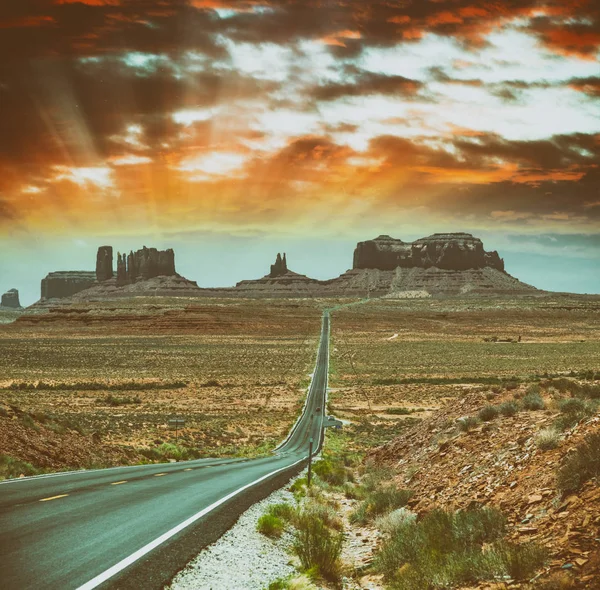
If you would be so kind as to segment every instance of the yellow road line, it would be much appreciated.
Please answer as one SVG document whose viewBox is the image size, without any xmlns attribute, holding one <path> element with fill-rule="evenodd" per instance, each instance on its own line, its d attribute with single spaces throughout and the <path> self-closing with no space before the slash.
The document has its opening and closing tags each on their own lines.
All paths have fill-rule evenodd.
<svg viewBox="0 0 600 590">
<path fill-rule="evenodd" d="M 166 475 L 166 473 L 158 473 L 160 474 L 156 474 L 153 476 L 158 477 Z"/>
<path fill-rule="evenodd" d="M 126 481 L 128 480 L 124 480 L 120 481 L 111 483 L 111 485 L 120 485 L 128 482 Z"/>
<path fill-rule="evenodd" d="M 190 471 L 193 469 L 191 468 L 188 468 L 184 469 L 184 471 Z"/>
<path fill-rule="evenodd" d="M 61 494 L 63 495 L 59 495 L 42 499 L 39 500 L 40 502 L 44 502 L 59 499 L 65 497 L 66 497 L 70 494 Z"/>
</svg>

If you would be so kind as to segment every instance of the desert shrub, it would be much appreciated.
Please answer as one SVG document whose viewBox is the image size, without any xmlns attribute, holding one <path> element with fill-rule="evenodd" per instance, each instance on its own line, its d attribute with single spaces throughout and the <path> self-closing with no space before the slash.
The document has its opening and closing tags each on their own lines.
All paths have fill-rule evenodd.
<svg viewBox="0 0 600 590">
<path fill-rule="evenodd" d="M 541 430 L 536 434 L 534 438 L 536 446 L 541 450 L 550 450 L 555 448 L 559 445 L 560 441 L 560 434 L 553 428 L 546 428 Z"/>
<path fill-rule="evenodd" d="M 478 418 L 474 416 L 468 416 L 460 418 L 457 422 L 457 425 L 460 431 L 464 432 L 468 432 L 477 426 L 480 422 Z"/>
<path fill-rule="evenodd" d="M 257 530 L 262 534 L 271 538 L 280 537 L 285 527 L 284 521 L 280 518 L 271 514 L 267 513 L 259 517 L 257 524 Z"/>
<path fill-rule="evenodd" d="M 395 530 L 407 523 L 414 523 L 416 520 L 416 514 L 405 508 L 400 508 L 377 518 L 374 523 L 376 528 L 386 534 L 393 534 Z"/>
<path fill-rule="evenodd" d="M 177 461 L 188 460 L 197 458 L 200 454 L 197 450 L 182 445 L 178 445 L 171 443 L 163 443 L 156 447 L 148 449 L 140 449 L 139 451 L 141 454 L 149 459 L 156 461 L 163 461 L 172 459 Z"/>
<path fill-rule="evenodd" d="M 582 420 L 594 413 L 594 409 L 589 402 L 587 402 L 579 398 L 567 398 L 569 399 L 560 400 L 558 404 L 561 414 L 556 421 L 556 426 L 562 430 L 573 427 Z"/>
<path fill-rule="evenodd" d="M 498 560 L 490 560 L 483 550 L 483 545 L 498 542 L 505 533 L 505 519 L 499 511 L 487 508 L 452 512 L 435 509 L 419 521 L 407 519 L 396 527 L 389 539 L 385 539 L 375 561 L 375 567 L 394 588 L 426 589 L 447 587 L 463 584 L 468 584 L 493 577 L 502 572 L 502 566 Z"/>
<path fill-rule="evenodd" d="M 344 536 L 343 532 L 334 532 L 312 511 L 303 510 L 298 516 L 295 525 L 297 529 L 292 547 L 293 551 L 299 558 L 303 568 L 307 570 L 316 569 L 319 575 L 328 580 L 335 581 L 339 580 L 340 574 L 340 557 Z"/>
<path fill-rule="evenodd" d="M 568 590 L 574 587 L 574 583 L 571 577 L 567 574 L 563 572 L 554 572 L 549 578 L 537 582 L 537 587 L 541 590 Z"/>
<path fill-rule="evenodd" d="M 297 479 L 293 482 L 289 488 L 289 491 L 293 493 L 296 498 L 306 495 L 307 483 L 307 477 L 302 477 Z"/>
<path fill-rule="evenodd" d="M 341 486 L 347 482 L 353 480 L 353 476 L 351 471 L 338 461 L 334 461 L 330 459 L 323 459 L 314 463 L 313 468 L 314 473 L 323 481 L 334 486 Z"/>
<path fill-rule="evenodd" d="M 485 422 L 490 421 L 494 419 L 498 416 L 498 409 L 494 406 L 490 405 L 486 405 L 479 411 L 478 416 L 481 420 Z"/>
<path fill-rule="evenodd" d="M 527 396 L 529 394 L 534 394 L 540 395 L 541 393 L 541 388 L 540 384 L 535 383 L 528 386 L 526 392 Z"/>
<path fill-rule="evenodd" d="M 594 433 L 587 436 L 574 452 L 568 455 L 565 459 L 557 474 L 557 487 L 563 493 L 568 493 L 576 491 L 582 487 L 587 481 L 600 475 L 600 433 Z"/>
<path fill-rule="evenodd" d="M 527 410 L 541 410 L 545 408 L 545 404 L 539 392 L 534 391 L 530 391 L 522 398 L 522 403 L 523 407 Z"/>
<path fill-rule="evenodd" d="M 347 482 L 342 486 L 342 490 L 344 495 L 347 499 L 353 499 L 357 500 L 364 499 L 365 495 L 365 491 L 363 487 L 355 484 L 351 482 Z"/>
<path fill-rule="evenodd" d="M 20 460 L 7 455 L 2 454 L 0 457 L 0 477 L 2 479 L 19 477 L 23 475 L 27 476 L 39 474 L 40 470 L 34 467 L 31 463 Z"/>
<path fill-rule="evenodd" d="M 143 402 L 139 396 L 131 397 L 119 397 L 109 394 L 103 398 L 97 398 L 95 402 L 99 405 L 107 405 L 112 407 L 116 407 L 126 405 L 130 405 L 139 404 Z"/>
<path fill-rule="evenodd" d="M 506 391 L 512 391 L 518 389 L 519 385 L 518 381 L 514 380 L 510 380 L 510 381 L 505 382 L 504 381 L 503 386 Z"/>
<path fill-rule="evenodd" d="M 401 408 L 388 408 L 386 411 L 387 414 L 394 415 L 409 415 L 415 411 L 404 407 L 399 407 Z"/>
<path fill-rule="evenodd" d="M 288 522 L 292 520 L 294 516 L 294 508 L 289 504 L 284 502 L 282 503 L 274 504 L 269 506 L 266 512 L 266 514 L 276 517 Z"/>
<path fill-rule="evenodd" d="M 513 416 L 518 412 L 519 408 L 518 404 L 513 401 L 508 401 L 503 403 L 498 406 L 498 410 L 501 415 L 508 417 Z"/>
<path fill-rule="evenodd" d="M 584 397 L 591 399 L 596 400 L 600 399 L 600 385 L 596 384 L 590 384 L 586 383 L 581 386 L 579 394 Z"/>
<path fill-rule="evenodd" d="M 365 498 L 356 510 L 350 516 L 350 521 L 362 523 L 387 512 L 406 506 L 406 505 L 413 494 L 412 490 L 400 489 L 391 484 L 369 491 Z"/>
<path fill-rule="evenodd" d="M 508 575 L 513 579 L 518 580 L 523 580 L 531 578 L 537 570 L 543 566 L 547 558 L 548 554 L 547 549 L 535 543 L 517 544 L 504 542 L 493 548 L 494 552 L 498 557 L 504 566 Z"/>
</svg>

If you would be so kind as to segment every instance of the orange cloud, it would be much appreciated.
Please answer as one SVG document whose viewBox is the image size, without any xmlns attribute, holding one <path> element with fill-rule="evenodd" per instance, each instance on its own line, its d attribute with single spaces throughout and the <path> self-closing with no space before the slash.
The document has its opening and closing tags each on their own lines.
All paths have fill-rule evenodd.
<svg viewBox="0 0 600 590">
<path fill-rule="evenodd" d="M 31 16 L 29 17 L 24 17 L 0 21 L 0 29 L 5 28 L 20 28 L 39 27 L 56 23 L 56 21 L 53 17 L 47 16 Z"/>
</svg>

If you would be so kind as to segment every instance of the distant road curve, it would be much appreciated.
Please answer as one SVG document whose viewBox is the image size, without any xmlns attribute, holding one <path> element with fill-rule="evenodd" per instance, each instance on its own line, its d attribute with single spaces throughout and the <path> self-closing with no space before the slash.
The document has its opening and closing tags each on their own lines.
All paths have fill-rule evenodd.
<svg viewBox="0 0 600 590">
<path fill-rule="evenodd" d="M 0 585 L 3 590 L 46 589 L 57 590 L 105 588 L 159 589 L 202 548 L 214 541 L 233 524 L 243 510 L 282 485 L 306 464 L 310 437 L 315 441 L 315 451 L 321 447 L 328 375 L 330 312 L 324 311 L 316 364 L 303 413 L 274 455 L 258 459 L 205 459 L 185 462 L 124 467 L 56 474 L 0 482 Z"/>
</svg>

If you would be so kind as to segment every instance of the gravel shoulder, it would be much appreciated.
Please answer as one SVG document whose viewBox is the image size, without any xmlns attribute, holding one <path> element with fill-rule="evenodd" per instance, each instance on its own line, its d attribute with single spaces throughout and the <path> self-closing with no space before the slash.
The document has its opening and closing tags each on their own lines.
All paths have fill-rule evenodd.
<svg viewBox="0 0 600 590">
<path fill-rule="evenodd" d="M 293 479 L 288 484 L 253 506 L 241 515 L 236 524 L 216 542 L 205 549 L 179 573 L 165 590 L 220 590 L 226 588 L 230 590 L 263 590 L 274 580 L 294 574 L 296 570 L 290 563 L 292 557 L 289 551 L 292 539 L 291 533 L 285 532 L 280 539 L 272 540 L 259 533 L 256 529 L 258 519 L 270 505 L 284 502 L 295 504 L 294 495 L 287 490 Z"/>
</svg>

